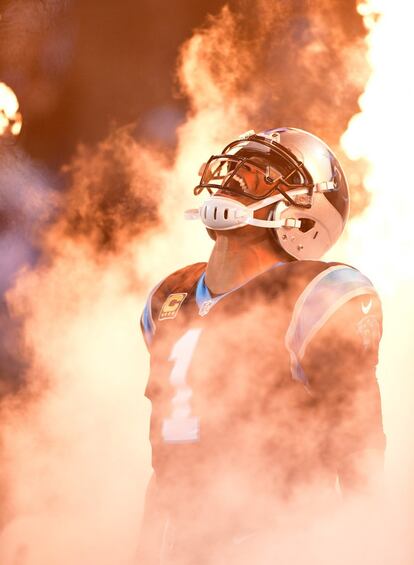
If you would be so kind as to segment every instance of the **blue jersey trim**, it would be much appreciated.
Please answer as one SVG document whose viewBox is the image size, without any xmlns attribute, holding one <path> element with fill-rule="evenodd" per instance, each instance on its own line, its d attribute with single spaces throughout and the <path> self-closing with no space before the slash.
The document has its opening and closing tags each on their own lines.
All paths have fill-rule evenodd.
<svg viewBox="0 0 414 565">
<path fill-rule="evenodd" d="M 142 316 L 142 324 L 146 340 L 149 345 L 152 341 L 152 339 L 155 332 L 155 326 L 150 312 L 151 306 L 147 300 Z"/>
<path fill-rule="evenodd" d="M 339 308 L 354 297 L 367 294 L 376 295 L 375 290 L 370 280 L 357 270 L 343 265 L 338 265 L 327 269 L 321 273 L 310 282 L 297 300 L 289 327 L 286 334 L 285 343 L 290 355 L 292 375 L 293 378 L 307 384 L 307 379 L 300 364 L 305 354 L 307 346 L 317 332 Z"/>
<path fill-rule="evenodd" d="M 205 278 L 206 274 L 207 273 L 203 272 L 198 281 L 196 289 L 196 301 L 198 306 L 200 307 L 205 301 L 213 299 L 212 298 L 211 294 L 205 283 Z"/>
</svg>

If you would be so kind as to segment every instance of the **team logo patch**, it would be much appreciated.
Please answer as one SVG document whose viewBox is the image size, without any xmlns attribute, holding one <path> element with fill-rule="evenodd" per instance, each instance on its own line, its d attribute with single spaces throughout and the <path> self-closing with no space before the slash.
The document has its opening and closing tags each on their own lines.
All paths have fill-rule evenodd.
<svg viewBox="0 0 414 565">
<path fill-rule="evenodd" d="M 378 319 L 374 316 L 370 315 L 363 318 L 358 322 L 357 326 L 357 330 L 361 338 L 363 347 L 365 351 L 374 349 L 378 347 L 381 338 L 381 334 L 380 325 Z"/>
<path fill-rule="evenodd" d="M 179 310 L 187 295 L 187 293 L 174 293 L 170 294 L 164 303 L 159 314 L 159 320 L 171 319 L 175 318 Z"/>
</svg>

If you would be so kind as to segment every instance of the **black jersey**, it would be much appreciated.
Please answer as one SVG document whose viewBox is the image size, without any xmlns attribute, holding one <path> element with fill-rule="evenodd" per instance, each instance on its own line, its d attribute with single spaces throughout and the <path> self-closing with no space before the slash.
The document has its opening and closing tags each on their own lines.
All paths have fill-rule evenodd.
<svg viewBox="0 0 414 565">
<path fill-rule="evenodd" d="M 151 369 L 146 394 L 152 404 L 150 433 L 153 467 L 172 513 L 186 513 L 190 507 L 193 516 L 208 512 L 238 514 L 245 508 L 252 493 L 263 500 L 273 495 L 286 497 L 300 485 L 318 481 L 334 484 L 343 462 L 353 450 L 383 447 L 381 414 L 375 368 L 381 331 L 381 305 L 371 282 L 357 270 L 345 265 L 311 260 L 278 264 L 228 293 L 213 297 L 204 283 L 206 263 L 200 263 L 186 267 L 167 277 L 150 294 L 140 323 L 151 355 Z"/>
</svg>

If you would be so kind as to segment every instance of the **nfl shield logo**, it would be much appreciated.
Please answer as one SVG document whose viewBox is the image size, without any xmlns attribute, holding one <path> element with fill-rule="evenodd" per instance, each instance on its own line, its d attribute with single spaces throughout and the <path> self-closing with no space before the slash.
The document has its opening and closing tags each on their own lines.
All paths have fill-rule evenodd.
<svg viewBox="0 0 414 565">
<path fill-rule="evenodd" d="M 212 300 L 211 300 L 204 301 L 199 310 L 199 315 L 201 316 L 205 316 L 210 310 L 214 303 L 214 301 Z"/>
</svg>

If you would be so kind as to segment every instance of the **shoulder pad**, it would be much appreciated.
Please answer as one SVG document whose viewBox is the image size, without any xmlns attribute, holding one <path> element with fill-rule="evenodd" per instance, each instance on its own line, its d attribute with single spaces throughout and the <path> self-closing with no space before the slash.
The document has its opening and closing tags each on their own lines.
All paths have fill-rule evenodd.
<svg viewBox="0 0 414 565">
<path fill-rule="evenodd" d="M 191 289 L 198 279 L 205 268 L 206 263 L 197 263 L 185 267 L 176 271 L 164 279 L 157 285 L 153 289 L 148 296 L 141 318 L 141 327 L 147 347 L 151 345 L 156 329 L 156 320 L 161 307 L 168 295 L 179 290 L 182 292 L 185 289 Z"/>
<path fill-rule="evenodd" d="M 304 356 L 307 346 L 317 332 L 337 310 L 349 301 L 358 296 L 366 295 L 377 296 L 375 289 L 369 279 L 355 268 L 341 264 L 327 264 L 326 268 L 308 283 L 296 302 L 289 327 L 286 334 L 285 343 L 290 355 L 292 375 L 293 379 L 307 382 L 299 363 Z"/>
</svg>

